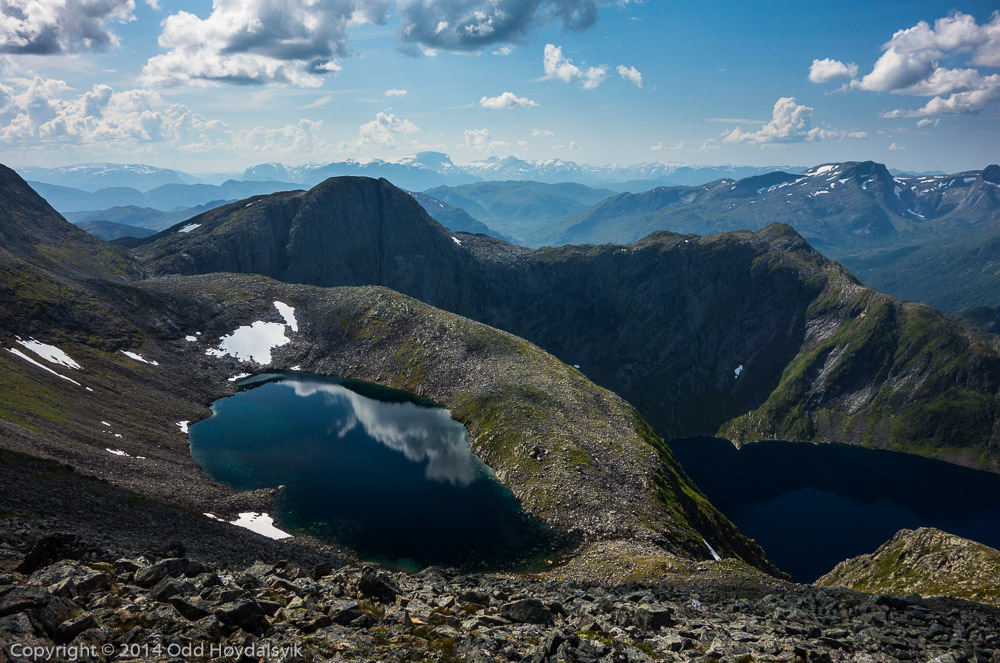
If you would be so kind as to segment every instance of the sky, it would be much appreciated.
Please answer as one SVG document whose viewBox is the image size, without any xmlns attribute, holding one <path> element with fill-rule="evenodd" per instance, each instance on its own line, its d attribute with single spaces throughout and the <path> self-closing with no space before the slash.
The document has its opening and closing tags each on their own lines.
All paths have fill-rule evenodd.
<svg viewBox="0 0 1000 663">
<path fill-rule="evenodd" d="M 199 173 L 239 171 L 252 164 L 275 161 L 291 165 L 347 159 L 393 159 L 424 150 L 447 152 L 457 164 L 510 154 L 525 159 L 560 159 L 596 165 L 659 161 L 703 165 L 813 165 L 825 162 L 872 159 L 904 170 L 958 172 L 1000 162 L 1000 13 L 995 2 L 884 1 L 880 2 L 670 2 L 655 0 L 0 0 L 0 162 L 13 166 L 57 166 L 83 162 L 136 162 Z"/>
</svg>

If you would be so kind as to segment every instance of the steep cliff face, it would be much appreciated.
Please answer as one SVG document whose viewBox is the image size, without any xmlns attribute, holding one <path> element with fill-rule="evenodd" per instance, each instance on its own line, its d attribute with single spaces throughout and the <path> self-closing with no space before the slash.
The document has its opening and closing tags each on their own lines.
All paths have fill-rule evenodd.
<svg viewBox="0 0 1000 663">
<path fill-rule="evenodd" d="M 872 553 L 841 562 L 828 574 L 817 580 L 816 584 L 829 587 L 838 587 L 879 594 L 919 594 L 927 596 L 952 596 L 1000 606 L 1000 587 L 997 583 L 997 577 L 1000 572 L 1000 552 L 985 545 L 932 528 L 922 528 L 915 530 L 901 530 L 889 541 Z"/>
<path fill-rule="evenodd" d="M 631 245 L 575 246 L 529 250 L 486 237 L 451 233 L 429 218 L 413 199 L 383 181 L 348 178 L 328 181 L 304 196 L 296 211 L 284 250 L 289 267 L 281 273 L 263 272 L 283 280 L 325 286 L 379 284 L 528 339 L 634 403 L 661 434 L 669 437 L 718 433 L 743 441 L 772 437 L 859 443 L 911 451 L 997 469 L 1000 360 L 995 346 L 929 308 L 899 302 L 863 286 L 842 267 L 818 254 L 791 227 L 775 223 L 757 232 L 741 231 L 701 237 L 657 232 Z M 168 274 L 193 240 L 176 235 L 150 244 L 136 252 L 150 270 Z M 204 233 L 221 235 L 212 245 L 218 253 L 201 271 L 214 271 L 231 264 L 229 235 L 240 233 L 239 217 L 252 212 L 235 209 L 231 225 Z M 863 182 L 874 179 L 871 173 L 858 173 Z"/>
<path fill-rule="evenodd" d="M 273 277 L 279 277 L 288 269 L 289 259 L 287 247 L 293 221 L 304 197 L 304 192 L 289 192 L 237 202 L 209 211 L 182 222 L 141 242 L 137 254 L 141 259 L 156 263 L 159 271 L 166 273 L 191 274 L 221 271 L 264 274 Z"/>
</svg>

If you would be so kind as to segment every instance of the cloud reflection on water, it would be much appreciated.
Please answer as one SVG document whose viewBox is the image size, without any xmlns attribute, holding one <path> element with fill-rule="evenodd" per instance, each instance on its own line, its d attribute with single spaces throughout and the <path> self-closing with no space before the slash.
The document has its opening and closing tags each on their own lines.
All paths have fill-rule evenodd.
<svg viewBox="0 0 1000 663">
<path fill-rule="evenodd" d="M 368 398 L 336 384 L 296 379 L 283 381 L 279 384 L 290 387 L 298 397 L 308 397 L 321 393 L 325 401 L 349 408 L 347 414 L 335 423 L 334 428 L 338 437 L 342 438 L 359 424 L 368 436 L 389 448 L 402 454 L 413 463 L 427 461 L 425 472 L 426 479 L 466 486 L 476 481 L 477 460 L 471 452 L 464 427 L 450 417 L 445 409 L 421 407 L 413 403 L 387 403 Z"/>
</svg>

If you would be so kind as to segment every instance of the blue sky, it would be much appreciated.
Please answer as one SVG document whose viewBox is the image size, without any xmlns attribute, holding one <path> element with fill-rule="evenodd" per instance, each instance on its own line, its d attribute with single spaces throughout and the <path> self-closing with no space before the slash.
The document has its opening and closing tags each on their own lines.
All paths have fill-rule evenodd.
<svg viewBox="0 0 1000 663">
<path fill-rule="evenodd" d="M 134 161 L 198 172 L 237 170 L 262 161 L 321 162 L 350 158 L 394 158 L 422 150 L 446 151 L 457 163 L 511 154 L 528 159 L 558 158 L 594 164 L 658 161 L 703 164 L 810 165 L 828 161 L 872 159 L 905 169 L 959 171 L 1000 161 L 1000 20 L 991 2 L 697 3 L 565 0 L 215 0 L 78 0 L 3 0 L 0 9 L 0 161 L 12 165 L 58 165 L 86 161 Z"/>
</svg>

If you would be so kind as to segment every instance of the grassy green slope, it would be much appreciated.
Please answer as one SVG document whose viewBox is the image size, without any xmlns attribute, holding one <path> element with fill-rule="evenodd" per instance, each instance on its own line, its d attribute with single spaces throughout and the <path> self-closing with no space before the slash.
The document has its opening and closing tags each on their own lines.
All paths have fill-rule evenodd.
<svg viewBox="0 0 1000 663">
<path fill-rule="evenodd" d="M 841 562 L 831 572 L 817 580 L 817 584 L 832 587 L 841 587 L 874 594 L 919 594 L 927 596 L 952 596 L 1000 606 L 1000 585 L 996 582 L 1000 571 L 1000 552 L 987 546 L 931 528 L 921 528 L 917 530 L 902 530 L 873 553 Z"/>
</svg>

